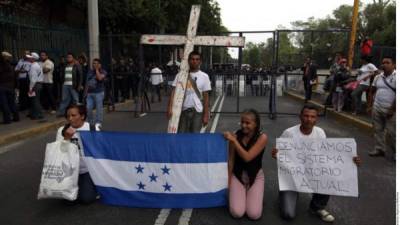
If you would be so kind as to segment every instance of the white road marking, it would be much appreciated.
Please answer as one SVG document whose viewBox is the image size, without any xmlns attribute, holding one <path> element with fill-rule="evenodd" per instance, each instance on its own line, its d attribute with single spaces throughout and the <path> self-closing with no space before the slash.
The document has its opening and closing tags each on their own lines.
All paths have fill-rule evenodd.
<svg viewBox="0 0 400 225">
<path fill-rule="evenodd" d="M 189 225 L 189 223 L 193 210 L 194 209 L 184 209 L 182 212 L 181 216 L 180 216 L 178 225 Z M 210 133 L 215 133 L 216 127 L 217 126 L 220 115 L 221 114 L 217 113 L 213 121 L 212 127 L 211 128 Z M 216 112 L 220 112 L 222 108 L 225 97 L 224 95 L 222 98 L 222 99 L 219 104 L 218 111 Z M 211 111 L 214 111 L 215 109 L 216 104 L 215 103 Z M 204 133 L 205 129 L 205 127 L 203 131 L 203 129 L 201 130 L 202 132 L 200 133 Z M 218 99 L 215 101 L 218 102 Z"/>
<path fill-rule="evenodd" d="M 164 225 L 171 211 L 171 209 L 161 209 L 161 210 L 156 220 L 154 225 Z M 184 209 L 180 218 L 179 219 L 179 225 L 188 225 L 189 223 L 192 212 L 192 209 Z M 213 105 L 211 111 L 214 111 L 219 101 L 221 96 L 218 96 Z M 208 126 L 206 126 L 201 129 L 200 133 L 204 133 L 207 127 Z"/>
</svg>

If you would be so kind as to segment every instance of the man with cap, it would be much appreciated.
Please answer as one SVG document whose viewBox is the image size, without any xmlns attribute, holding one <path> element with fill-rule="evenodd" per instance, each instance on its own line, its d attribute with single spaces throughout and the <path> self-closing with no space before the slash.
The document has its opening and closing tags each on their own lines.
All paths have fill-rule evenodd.
<svg viewBox="0 0 400 225">
<path fill-rule="evenodd" d="M 1 52 L 0 61 L 0 109 L 3 113 L 3 123 L 8 125 L 12 121 L 19 121 L 19 116 L 16 105 L 15 100 L 15 92 L 14 90 L 16 86 L 16 81 L 13 68 L 10 63 L 12 58 L 11 54 L 7 52 Z"/>
<path fill-rule="evenodd" d="M 42 69 L 38 63 L 39 58 L 40 58 L 38 54 L 34 52 L 30 53 L 32 54 L 26 56 L 29 60 L 31 63 L 31 67 L 28 73 L 29 81 L 29 88 L 28 95 L 30 99 L 31 104 L 30 105 L 30 116 L 32 120 L 41 119 L 43 118 L 42 112 L 42 108 L 40 102 L 40 93 L 42 88 L 42 84 L 44 77 Z"/>
</svg>

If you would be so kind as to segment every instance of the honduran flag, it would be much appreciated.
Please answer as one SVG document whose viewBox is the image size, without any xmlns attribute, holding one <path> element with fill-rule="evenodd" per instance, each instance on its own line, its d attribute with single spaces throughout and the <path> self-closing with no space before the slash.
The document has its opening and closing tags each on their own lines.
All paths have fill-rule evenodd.
<svg viewBox="0 0 400 225">
<path fill-rule="evenodd" d="M 89 170 L 90 175 L 104 203 L 108 204 L 133 207 L 158 208 L 201 208 L 223 206 L 227 203 L 226 197 L 228 180 L 227 169 L 227 146 L 226 142 L 221 134 L 150 134 L 119 132 L 80 132 L 84 151 L 84 159 Z"/>
</svg>

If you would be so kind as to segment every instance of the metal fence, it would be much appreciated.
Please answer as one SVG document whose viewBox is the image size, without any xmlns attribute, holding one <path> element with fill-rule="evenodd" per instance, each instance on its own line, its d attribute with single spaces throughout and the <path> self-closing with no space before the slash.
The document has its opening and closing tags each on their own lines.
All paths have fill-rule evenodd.
<svg viewBox="0 0 400 225">
<path fill-rule="evenodd" d="M 88 52 L 88 42 L 87 31 L 84 29 L 73 29 L 62 26 L 61 24 L 50 27 L 46 26 L 46 23 L 42 21 L 40 17 L 29 17 L 30 14 L 23 16 L 19 16 L 6 8 L 0 8 L 0 51 L 4 50 L 9 52 L 13 55 L 15 59 L 22 57 L 24 50 L 37 51 L 46 51 L 56 63 L 60 57 L 68 52 L 71 52 L 75 54 L 86 53 Z"/>
</svg>

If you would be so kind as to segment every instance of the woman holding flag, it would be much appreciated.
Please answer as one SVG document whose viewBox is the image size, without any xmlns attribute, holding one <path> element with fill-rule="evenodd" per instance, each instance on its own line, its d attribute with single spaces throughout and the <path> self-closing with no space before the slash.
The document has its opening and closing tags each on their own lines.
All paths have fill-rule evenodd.
<svg viewBox="0 0 400 225">
<path fill-rule="evenodd" d="M 229 171 L 229 208 L 231 215 L 235 218 L 240 218 L 246 213 L 249 218 L 253 220 L 259 219 L 262 215 L 264 184 L 264 174 L 262 170 L 262 158 L 268 139 L 266 134 L 261 131 L 260 126 L 260 117 L 257 111 L 253 109 L 249 109 L 244 111 L 241 115 L 241 128 L 234 134 L 230 132 L 225 132 L 224 135 L 229 142 L 229 161 L 228 165 Z"/>
</svg>

